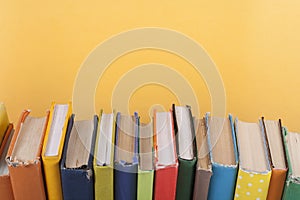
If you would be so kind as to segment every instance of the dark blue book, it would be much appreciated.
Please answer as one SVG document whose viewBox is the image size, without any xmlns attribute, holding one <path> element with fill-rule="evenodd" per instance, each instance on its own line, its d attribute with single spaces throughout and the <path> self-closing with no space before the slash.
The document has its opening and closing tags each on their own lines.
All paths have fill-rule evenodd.
<svg viewBox="0 0 300 200">
<path fill-rule="evenodd" d="M 126 115 L 122 115 L 118 112 L 116 120 L 116 131 L 115 144 L 114 173 L 114 194 L 115 200 L 133 200 L 137 199 L 137 181 L 138 161 L 137 157 L 138 143 L 138 127 L 139 119 L 137 113 L 134 114 L 134 116 Z"/>
<path fill-rule="evenodd" d="M 62 181 L 63 199 L 68 200 L 81 199 L 90 200 L 94 199 L 94 187 L 93 162 L 93 156 L 95 140 L 97 131 L 98 121 L 98 117 L 94 116 L 92 120 L 86 120 L 74 121 L 74 115 L 72 115 L 69 121 L 68 125 L 66 138 L 63 152 L 63 156 L 61 162 L 61 175 Z"/>
</svg>

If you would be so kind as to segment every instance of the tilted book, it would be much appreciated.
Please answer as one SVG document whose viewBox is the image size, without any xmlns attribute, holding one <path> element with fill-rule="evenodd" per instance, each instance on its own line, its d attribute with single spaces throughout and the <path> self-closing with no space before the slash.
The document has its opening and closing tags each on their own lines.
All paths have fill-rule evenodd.
<svg viewBox="0 0 300 200">
<path fill-rule="evenodd" d="M 172 111 L 168 112 L 154 112 L 154 138 L 155 160 L 155 168 L 154 191 L 154 200 L 171 200 L 175 199 L 176 195 L 176 187 L 178 171 L 178 163 L 176 149 L 176 143 L 174 129 L 173 119 L 172 115 Z"/>
<path fill-rule="evenodd" d="M 96 141 L 93 166 L 94 166 L 95 182 L 95 200 L 114 200 L 114 190 L 113 192 L 114 184 L 113 174 L 114 168 L 113 170 L 114 164 L 114 145 L 115 141 L 116 113 L 104 113 L 102 110 L 100 113 L 98 127 L 98 132 L 97 136 Z"/>
<path fill-rule="evenodd" d="M 64 200 L 83 199 L 90 200 L 94 200 L 94 187 L 93 162 L 93 156 L 98 122 L 98 118 L 99 117 L 95 116 L 88 120 L 74 120 L 75 116 L 74 113 L 70 119 L 68 125 L 66 138 L 61 163 L 61 176 L 62 182 L 63 196 Z"/>
<path fill-rule="evenodd" d="M 0 147 L 0 191 L 0 195 L 1 199 L 12 200 L 14 199 L 11 183 L 10 176 L 7 163 L 6 162 L 6 157 L 11 140 L 14 132 L 13 128 L 13 124 L 9 124 L 5 132 L 3 140 Z"/>
<path fill-rule="evenodd" d="M 281 120 L 276 121 L 270 120 L 266 120 L 262 117 L 261 122 L 262 120 L 265 135 L 266 137 L 266 143 L 268 148 L 269 158 L 271 166 L 272 173 L 270 181 L 267 198 L 269 200 L 281 200 L 282 195 L 285 183 L 287 172 L 287 161 L 285 155 L 285 151 L 284 146 L 282 129 L 281 124 Z"/>
<path fill-rule="evenodd" d="M 6 160 L 8 165 L 14 197 L 16 199 L 23 199 L 27 200 L 33 199 L 37 199 L 41 200 L 46 199 L 46 196 L 42 168 L 41 151 L 48 120 L 49 113 L 43 117 L 33 117 L 29 116 L 31 111 L 25 110 L 22 114 L 19 121 L 12 139 L 7 155 Z"/>
<path fill-rule="evenodd" d="M 288 173 L 286 181 L 282 199 L 285 200 L 298 200 L 300 196 L 300 145 L 299 141 L 300 141 L 300 133 L 290 132 L 285 128 L 283 128 L 284 140 L 286 152 L 286 156 L 289 170 L 288 169 Z"/>
<path fill-rule="evenodd" d="M 172 108 L 174 121 L 174 127 L 176 138 L 178 161 L 179 165 L 178 170 L 176 197 L 177 200 L 192 199 L 193 195 L 194 183 L 195 173 L 195 169 L 197 161 L 197 153 L 194 127 L 192 114 L 190 106 L 175 106 L 174 103 Z"/>
<path fill-rule="evenodd" d="M 233 197 L 235 187 L 237 170 L 238 162 L 238 158 L 236 141 L 234 128 L 233 123 L 232 117 L 230 114 L 227 118 L 212 116 L 210 116 L 208 112 L 206 115 L 206 123 L 207 129 L 210 160 L 212 165 L 212 170 L 213 174 L 211 178 L 208 197 L 209 200 L 215 200 L 219 199 L 226 200 L 231 200 Z"/>
<path fill-rule="evenodd" d="M 212 174 L 212 170 L 211 163 L 209 157 L 208 141 L 207 134 L 205 119 L 204 118 L 200 119 L 195 118 L 194 121 L 195 132 L 196 136 L 197 152 L 197 158 L 198 156 L 196 167 L 195 178 L 193 196 L 193 200 L 207 200 L 209 187 Z"/>
<path fill-rule="evenodd" d="M 1 144 L 5 133 L 9 124 L 8 114 L 7 113 L 4 103 L 0 102 L 0 146 Z"/>
<path fill-rule="evenodd" d="M 61 161 L 62 153 L 64 144 L 68 121 L 71 115 L 71 103 L 65 104 L 56 104 L 54 101 L 51 106 L 50 111 L 49 121 L 46 132 L 42 153 L 43 166 L 44 170 L 46 186 L 47 190 L 47 198 L 50 200 L 62 200 L 63 198 L 61 183 L 61 179 L 60 168 L 59 162 Z"/>
<path fill-rule="evenodd" d="M 133 200 L 137 198 L 137 182 L 138 160 L 137 156 L 138 150 L 138 122 L 139 118 L 136 112 L 134 116 L 126 115 L 122 115 L 118 112 L 116 122 L 115 154 L 114 163 L 114 199 L 119 200 Z"/>
<path fill-rule="evenodd" d="M 239 199 L 266 199 L 267 197 L 268 191 L 271 175 L 270 163 L 268 155 L 265 137 L 263 131 L 264 131 L 263 126 L 261 121 L 256 123 L 252 123 L 240 121 L 236 118 L 236 134 L 239 153 L 239 168 L 236 186 L 234 199 L 238 200 Z"/>
</svg>

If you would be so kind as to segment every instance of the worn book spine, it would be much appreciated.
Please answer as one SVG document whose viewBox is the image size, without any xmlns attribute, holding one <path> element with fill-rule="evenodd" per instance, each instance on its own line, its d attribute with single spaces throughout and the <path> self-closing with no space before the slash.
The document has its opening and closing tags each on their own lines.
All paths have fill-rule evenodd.
<svg viewBox="0 0 300 200">
<path fill-rule="evenodd" d="M 25 120 L 30 113 L 30 112 L 26 110 L 22 114 L 19 121 L 14 135 L 11 142 L 8 152 L 6 160 L 8 164 L 8 166 L 11 182 L 13 193 L 15 199 L 22 199 L 26 200 L 35 199 L 43 200 L 46 199 L 46 196 L 43 176 L 42 167 L 42 162 L 40 157 L 44 135 L 43 133 L 41 142 L 39 149 L 37 153 L 37 157 L 32 161 L 28 162 L 14 162 L 10 160 L 10 159 L 22 125 Z M 49 114 L 47 116 L 45 128 L 42 132 L 45 133 Z"/>
<path fill-rule="evenodd" d="M 93 200 L 94 198 L 94 179 L 92 163 L 93 161 L 93 157 L 94 147 L 98 123 L 98 119 L 97 116 L 94 116 L 94 129 L 92 137 L 92 143 L 90 149 L 90 154 L 88 163 L 86 167 L 82 168 L 75 168 L 73 169 L 65 167 L 66 158 L 68 146 L 69 141 L 71 132 L 74 122 L 74 115 L 72 115 L 69 121 L 67 131 L 66 139 L 64 147 L 63 155 L 61 163 L 61 174 L 62 182 L 63 196 L 64 200 L 80 199 Z"/>
</svg>

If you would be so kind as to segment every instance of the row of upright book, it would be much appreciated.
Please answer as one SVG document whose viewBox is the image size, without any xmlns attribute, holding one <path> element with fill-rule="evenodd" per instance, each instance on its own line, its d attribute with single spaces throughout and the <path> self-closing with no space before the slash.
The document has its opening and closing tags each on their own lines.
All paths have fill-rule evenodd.
<svg viewBox="0 0 300 200">
<path fill-rule="evenodd" d="M 281 120 L 273 121 L 262 118 L 253 123 L 241 121 L 237 119 L 233 120 L 232 116 L 224 117 L 211 116 L 208 112 L 204 118 L 193 117 L 190 106 L 174 106 L 167 112 L 154 112 L 152 121 L 146 124 L 142 123 L 137 113 L 131 116 L 113 112 L 109 113 L 100 112 L 99 116 L 96 115 L 84 120 L 76 120 L 76 116 L 72 112 L 71 104 L 52 104 L 49 112 L 43 117 L 32 117 L 29 110 L 23 111 L 18 122 L 15 127 L 9 121 L 4 104 L 0 102 L 0 156 L 0 199 L 16 199 L 47 199 L 51 200 L 70 199 L 109 199 L 126 200 L 130 199 L 147 200 L 196 199 L 223 200 L 240 199 L 273 200 L 282 199 L 293 200 L 300 199 L 300 134 L 289 132 L 281 124 Z"/>
</svg>

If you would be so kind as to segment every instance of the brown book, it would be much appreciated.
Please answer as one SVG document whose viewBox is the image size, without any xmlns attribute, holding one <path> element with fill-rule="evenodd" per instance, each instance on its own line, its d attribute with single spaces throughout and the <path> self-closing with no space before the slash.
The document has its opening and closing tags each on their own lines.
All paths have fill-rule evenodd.
<svg viewBox="0 0 300 200">
<path fill-rule="evenodd" d="M 6 159 L 10 175 L 14 198 L 17 200 L 19 199 L 26 200 L 38 199 L 41 200 L 46 199 L 43 177 L 42 173 L 41 156 L 41 151 L 49 114 L 43 117 L 33 117 L 29 116 L 30 111 L 25 110 L 22 114 L 19 121 L 14 135 L 11 142 Z"/>
<path fill-rule="evenodd" d="M 285 151 L 284 147 L 282 129 L 280 120 L 278 121 L 265 120 L 262 117 L 262 121 L 267 143 L 269 159 L 270 161 L 272 172 L 267 198 L 267 200 L 281 200 L 287 173 L 287 163 L 285 155 Z"/>
<path fill-rule="evenodd" d="M 196 167 L 194 188 L 193 199 L 194 200 L 206 200 L 208 196 L 208 192 L 210 181 L 212 174 L 211 163 L 210 163 L 207 137 L 207 133 L 204 119 L 194 119 L 197 148 L 197 154 L 198 158 Z"/>
<path fill-rule="evenodd" d="M 13 200 L 14 199 L 11 185 L 10 177 L 7 164 L 5 160 L 9 145 L 12 138 L 13 132 L 13 125 L 11 124 L 9 124 L 5 133 L 4 136 L 0 149 L 0 156 L 1 154 L 0 161 L 0 195 L 1 199 L 9 200 Z"/>
</svg>

